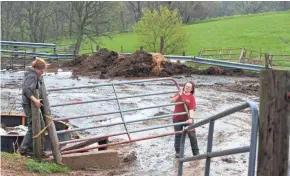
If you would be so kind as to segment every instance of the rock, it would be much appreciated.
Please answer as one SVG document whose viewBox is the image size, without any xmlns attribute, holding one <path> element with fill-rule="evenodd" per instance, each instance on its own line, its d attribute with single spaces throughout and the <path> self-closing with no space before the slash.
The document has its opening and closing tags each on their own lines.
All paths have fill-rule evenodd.
<svg viewBox="0 0 290 176">
<path fill-rule="evenodd" d="M 135 155 L 137 155 L 135 151 L 131 151 L 131 152 L 123 157 L 123 161 L 126 162 L 131 162 L 137 159 L 137 156 Z"/>
</svg>

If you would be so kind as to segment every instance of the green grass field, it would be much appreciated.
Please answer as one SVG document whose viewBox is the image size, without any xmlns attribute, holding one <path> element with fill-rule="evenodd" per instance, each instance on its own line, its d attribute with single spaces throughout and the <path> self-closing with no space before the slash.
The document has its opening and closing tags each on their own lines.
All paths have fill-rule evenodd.
<svg viewBox="0 0 290 176">
<path fill-rule="evenodd" d="M 204 20 L 191 25 L 185 25 L 184 27 L 190 36 L 190 41 L 188 46 L 184 49 L 187 55 L 197 55 L 202 48 L 238 48 L 245 47 L 248 49 L 270 53 L 275 54 L 290 54 L 290 11 L 285 12 L 281 12 L 257 14 L 253 15 L 235 16 Z M 120 52 L 123 45 L 123 52 L 134 52 L 142 45 L 137 42 L 137 35 L 134 33 L 126 33 L 122 34 L 117 34 L 112 36 L 112 40 L 104 36 L 97 39 L 101 41 L 100 47 Z M 87 40 L 85 40 L 81 48 L 81 53 L 90 53 L 92 49 L 96 49 L 96 44 L 93 44 Z M 57 41 L 56 44 L 69 45 L 74 44 L 74 39 L 66 39 Z M 287 45 L 283 40 L 289 43 Z M 178 55 L 182 53 L 174 53 Z"/>
</svg>

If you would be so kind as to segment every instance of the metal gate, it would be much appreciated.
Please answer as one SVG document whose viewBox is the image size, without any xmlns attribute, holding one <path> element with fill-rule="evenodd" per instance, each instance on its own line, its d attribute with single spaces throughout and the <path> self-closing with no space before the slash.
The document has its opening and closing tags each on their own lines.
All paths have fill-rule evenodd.
<svg viewBox="0 0 290 176">
<path fill-rule="evenodd" d="M 103 139 L 115 136 L 124 135 L 124 134 L 128 136 L 128 140 L 106 144 L 90 147 L 86 147 L 60 152 L 63 154 L 85 151 L 98 148 L 102 148 L 114 145 L 124 144 L 127 143 L 154 138 L 182 133 L 182 131 L 172 132 L 161 134 L 132 139 L 131 134 L 135 133 L 174 126 L 184 124 L 187 122 L 173 123 L 163 125 L 155 126 L 151 126 L 147 128 L 139 129 L 132 131 L 128 131 L 127 125 L 131 123 L 152 120 L 166 118 L 172 118 L 172 116 L 175 116 L 188 114 L 189 112 L 173 113 L 162 115 L 155 116 L 147 118 L 134 120 L 125 121 L 124 117 L 124 113 L 147 109 L 157 108 L 162 107 L 172 106 L 180 104 L 184 104 L 184 102 L 168 103 L 164 104 L 145 107 L 141 108 L 137 108 L 123 109 L 120 104 L 119 100 L 139 97 L 154 96 L 164 94 L 172 94 L 176 93 L 180 91 L 180 87 L 174 79 L 170 78 L 161 78 L 157 79 L 151 79 L 130 81 L 126 81 L 115 83 L 108 83 L 85 86 L 72 87 L 58 88 L 48 89 L 47 92 L 70 90 L 74 89 L 91 88 L 109 86 L 111 86 L 114 92 L 115 97 L 109 98 L 105 98 L 97 99 L 86 101 L 76 101 L 68 103 L 57 104 L 49 106 L 52 108 L 54 107 L 65 106 L 80 104 L 96 102 L 116 100 L 119 110 L 115 111 L 99 113 L 88 114 L 79 116 L 59 118 L 53 120 L 60 121 L 72 119 L 78 119 L 88 117 L 94 117 L 104 115 L 115 114 L 119 114 L 123 122 L 104 124 L 106 125 L 98 125 L 90 127 L 78 128 L 57 131 L 57 134 L 69 133 L 72 132 L 100 128 L 118 125 L 123 125 L 125 130 L 121 132 L 99 136 L 87 137 L 88 138 L 76 139 L 67 141 L 63 141 L 59 143 L 61 145 L 91 140 Z M 172 91 L 153 93 L 143 94 L 128 96 L 119 97 L 114 86 L 124 84 L 135 84 L 149 82 L 157 82 L 164 81 L 169 82 L 176 87 L 176 91 Z"/>
<path fill-rule="evenodd" d="M 189 126 L 184 129 L 182 135 L 180 145 L 180 155 L 178 171 L 178 176 L 182 176 L 183 167 L 183 163 L 185 162 L 197 160 L 206 159 L 205 176 L 209 176 L 210 172 L 210 168 L 211 158 L 221 156 L 249 152 L 249 157 L 248 176 L 255 176 L 255 170 L 256 152 L 257 144 L 258 122 L 258 109 L 256 103 L 250 101 L 229 109 L 206 119 L 195 124 Z M 214 121 L 231 114 L 242 110 L 250 107 L 252 118 L 252 122 L 251 133 L 250 146 L 246 146 L 237 148 L 229 149 L 216 152 L 212 152 L 212 146 L 214 127 Z M 184 149 L 185 139 L 186 133 L 190 130 L 198 127 L 208 123 L 209 123 L 208 139 L 207 146 L 207 153 L 191 157 L 184 158 Z"/>
</svg>

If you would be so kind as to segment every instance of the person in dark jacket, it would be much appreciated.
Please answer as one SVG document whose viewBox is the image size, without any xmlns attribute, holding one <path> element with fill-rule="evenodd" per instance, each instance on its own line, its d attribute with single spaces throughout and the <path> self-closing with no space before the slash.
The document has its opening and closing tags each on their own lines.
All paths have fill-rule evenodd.
<svg viewBox="0 0 290 176">
<path fill-rule="evenodd" d="M 39 78 L 45 71 L 47 67 L 46 63 L 43 59 L 37 58 L 32 62 L 32 68 L 28 68 L 26 72 L 25 73 L 24 79 L 22 87 L 22 103 L 23 109 L 25 113 L 28 129 L 28 130 L 19 148 L 19 153 L 24 155 L 33 152 L 32 128 L 32 120 L 31 103 L 35 103 L 34 104 L 37 108 L 41 108 L 41 104 L 40 99 L 36 99 L 33 95 L 35 89 L 39 89 L 40 84 L 39 82 Z"/>
</svg>

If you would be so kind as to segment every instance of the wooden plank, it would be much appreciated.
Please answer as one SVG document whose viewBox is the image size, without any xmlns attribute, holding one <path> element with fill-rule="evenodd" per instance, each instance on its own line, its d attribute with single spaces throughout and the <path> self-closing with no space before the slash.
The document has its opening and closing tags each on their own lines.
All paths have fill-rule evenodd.
<svg viewBox="0 0 290 176">
<path fill-rule="evenodd" d="M 260 126 L 259 133 L 259 142 L 258 159 L 257 176 L 287 176 L 288 172 L 289 139 L 288 126 L 290 115 L 290 102 L 286 98 L 287 87 L 289 91 L 290 81 L 290 71 L 265 70 L 260 73 L 260 113 L 259 122 Z"/>
<path fill-rule="evenodd" d="M 77 149 L 82 148 L 89 145 L 93 144 L 100 141 L 106 140 L 108 138 L 98 138 L 96 139 L 90 139 L 86 141 L 78 143 L 78 144 L 62 148 L 61 151 L 65 151 Z"/>
<path fill-rule="evenodd" d="M 32 121 L 32 132 L 33 136 L 37 135 L 41 130 L 40 115 L 40 109 L 35 106 L 33 102 L 31 102 Z M 41 160 L 41 138 L 39 137 L 33 139 L 33 148 L 34 156 L 39 160 Z M 39 92 L 37 88 L 34 92 L 34 97 L 37 99 L 39 99 Z"/>
<path fill-rule="evenodd" d="M 40 90 L 43 97 L 42 98 L 43 107 L 42 111 L 43 111 L 42 113 L 44 117 L 45 123 L 46 125 L 50 124 L 47 129 L 48 133 L 51 143 L 52 152 L 54 159 L 54 161 L 58 164 L 62 164 L 62 158 L 60 150 L 58 137 L 56 131 L 55 125 L 52 119 L 51 118 L 47 118 L 44 116 L 51 116 L 51 112 L 46 89 L 43 77 L 40 78 L 42 86 L 40 86 Z"/>
</svg>

